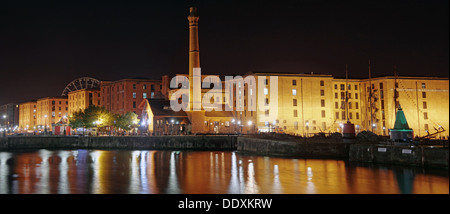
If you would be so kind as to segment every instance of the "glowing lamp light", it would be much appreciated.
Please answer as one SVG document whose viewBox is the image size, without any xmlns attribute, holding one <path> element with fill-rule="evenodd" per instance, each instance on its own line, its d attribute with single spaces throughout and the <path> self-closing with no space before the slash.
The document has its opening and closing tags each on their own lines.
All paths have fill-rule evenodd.
<svg viewBox="0 0 450 214">
<path fill-rule="evenodd" d="M 249 126 L 252 125 L 252 121 L 248 121 L 248 124 Z"/>
</svg>

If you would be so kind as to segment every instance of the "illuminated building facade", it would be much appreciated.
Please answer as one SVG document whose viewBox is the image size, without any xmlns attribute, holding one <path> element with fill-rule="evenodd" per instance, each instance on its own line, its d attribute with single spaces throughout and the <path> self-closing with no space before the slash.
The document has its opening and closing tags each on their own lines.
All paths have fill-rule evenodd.
<svg viewBox="0 0 450 214">
<path fill-rule="evenodd" d="M 133 112 L 140 115 L 140 111 L 137 106 L 144 100 L 148 98 L 152 99 L 157 98 L 162 98 L 164 97 L 161 92 L 161 80 L 140 79 L 136 78 L 137 79 L 124 79 L 116 81 L 110 82 L 102 83 L 100 87 L 100 105 L 110 112 L 123 115 L 128 112 Z"/>
<path fill-rule="evenodd" d="M 33 100 L 35 101 L 31 101 L 19 104 L 19 130 L 22 131 L 29 131 L 34 130 L 34 127 L 36 127 L 37 101 Z"/>
<path fill-rule="evenodd" d="M 46 127 L 48 131 L 52 131 L 52 125 L 60 121 L 64 117 L 68 117 L 68 97 L 48 97 L 42 98 L 37 100 L 36 117 L 36 126 L 37 130 L 44 131 Z"/>
<path fill-rule="evenodd" d="M 101 105 L 100 101 L 101 101 L 100 89 L 82 89 L 77 91 L 69 92 L 68 95 L 68 115 L 71 116 L 74 112 L 85 109 L 92 105 L 99 106 Z"/>
<path fill-rule="evenodd" d="M 416 136 L 423 136 L 434 133 L 436 129 L 444 128 L 445 132 L 440 133 L 437 138 L 448 136 L 449 120 L 449 109 L 448 78 L 430 77 L 396 77 L 390 76 L 367 79 L 347 79 L 334 78 L 330 75 L 304 74 L 256 73 L 251 73 L 255 78 L 264 77 L 264 90 L 249 91 L 247 83 L 244 87 L 244 111 L 238 111 L 234 109 L 233 114 L 237 121 L 240 121 L 244 133 L 272 131 L 305 136 L 310 136 L 321 132 L 328 133 L 338 132 L 342 133 L 343 124 L 348 120 L 355 125 L 356 133 L 366 130 L 371 131 L 379 135 L 389 135 L 389 129 L 394 127 L 396 107 L 400 103 L 405 113 L 407 119 Z M 275 75 L 278 80 L 278 90 L 276 106 L 271 106 L 270 79 Z M 257 105 L 256 111 L 252 112 L 248 110 L 249 93 L 257 93 L 257 100 L 262 99 L 264 106 Z M 275 110 L 275 114 L 270 113 Z"/>
</svg>

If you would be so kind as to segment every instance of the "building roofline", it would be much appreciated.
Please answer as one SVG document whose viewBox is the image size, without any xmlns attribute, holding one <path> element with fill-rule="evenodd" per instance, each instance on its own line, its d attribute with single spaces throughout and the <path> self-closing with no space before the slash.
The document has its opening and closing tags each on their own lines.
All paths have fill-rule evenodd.
<svg viewBox="0 0 450 214">
<path fill-rule="evenodd" d="M 48 96 L 50 97 L 45 97 L 37 99 L 37 101 L 47 99 L 68 99 L 68 97 L 66 96 Z"/>
</svg>

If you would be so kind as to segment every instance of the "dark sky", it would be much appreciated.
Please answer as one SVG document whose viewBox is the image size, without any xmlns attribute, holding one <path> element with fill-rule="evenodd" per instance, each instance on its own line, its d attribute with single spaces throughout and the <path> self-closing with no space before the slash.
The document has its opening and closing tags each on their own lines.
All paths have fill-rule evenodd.
<svg viewBox="0 0 450 214">
<path fill-rule="evenodd" d="M 339 77 L 345 76 L 345 63 L 349 64 L 349 77 L 368 78 L 367 61 L 371 59 L 373 76 L 393 75 L 393 65 L 397 64 L 399 76 L 437 76 L 448 77 L 449 65 L 449 0 L 390 0 L 336 1 L 326 0 L 281 0 L 275 1 L 253 0 L 196 0 L 165 0 L 157 1 L 149 0 L 136 3 L 112 1 L 102 4 L 91 4 L 63 1 L 59 4 L 51 4 L 20 1 L 2 1 L 0 8 L 0 104 L 23 102 L 48 96 L 58 96 L 69 82 L 77 78 L 87 76 L 102 80 L 117 80 L 129 77 L 144 77 L 160 79 L 163 74 L 188 73 L 188 26 L 187 17 L 190 5 L 199 7 L 199 32 L 202 74 L 244 74 L 250 71 L 257 71 L 330 74 Z"/>
</svg>

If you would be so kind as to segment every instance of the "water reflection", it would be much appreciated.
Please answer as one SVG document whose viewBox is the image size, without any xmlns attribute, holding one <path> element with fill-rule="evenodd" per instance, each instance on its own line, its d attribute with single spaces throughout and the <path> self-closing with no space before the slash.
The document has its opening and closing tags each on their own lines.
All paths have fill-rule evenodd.
<svg viewBox="0 0 450 214">
<path fill-rule="evenodd" d="M 189 194 L 212 193 L 253 194 L 257 193 L 278 194 L 304 193 L 321 194 L 349 194 L 434 193 L 448 194 L 449 184 L 448 170 L 425 170 L 421 168 L 376 166 L 356 164 L 335 160 L 294 159 L 243 155 L 235 152 L 144 151 L 103 150 L 40 150 L 24 152 L 0 152 L 0 193 L 75 194 L 93 193 L 98 194 L 120 194 L 125 193 L 140 194 L 167 193 L 172 194 L 185 193 Z"/>
</svg>

